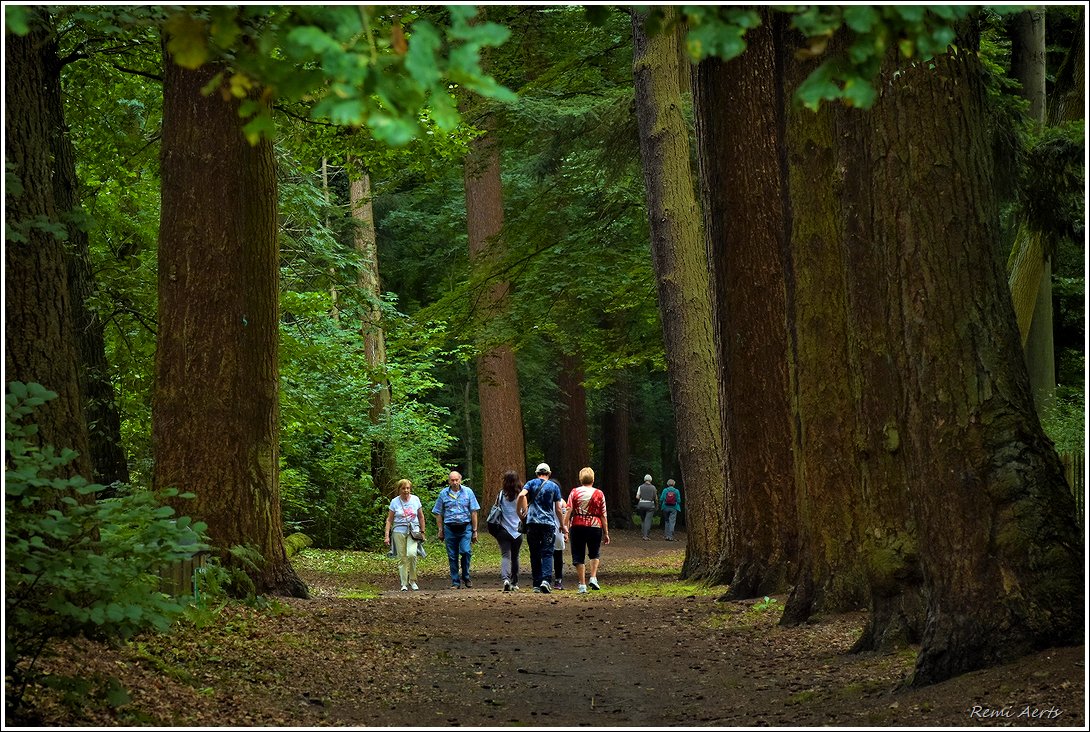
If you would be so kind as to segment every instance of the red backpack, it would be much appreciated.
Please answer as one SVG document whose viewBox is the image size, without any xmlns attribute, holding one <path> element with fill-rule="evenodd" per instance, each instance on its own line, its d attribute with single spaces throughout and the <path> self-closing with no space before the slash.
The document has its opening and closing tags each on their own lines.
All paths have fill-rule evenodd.
<svg viewBox="0 0 1090 732">
<path fill-rule="evenodd" d="M 676 490 L 671 489 L 667 493 L 665 497 L 665 506 L 673 506 L 677 505 L 677 494 Z"/>
</svg>

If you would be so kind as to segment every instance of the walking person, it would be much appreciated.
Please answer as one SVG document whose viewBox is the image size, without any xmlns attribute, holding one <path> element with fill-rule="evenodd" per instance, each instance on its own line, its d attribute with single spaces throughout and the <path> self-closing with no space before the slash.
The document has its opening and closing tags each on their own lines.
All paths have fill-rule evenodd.
<svg viewBox="0 0 1090 732">
<path fill-rule="evenodd" d="M 517 508 L 520 485 L 516 471 L 510 470 L 504 473 L 502 487 L 496 501 L 501 508 L 502 516 L 501 528 L 495 537 L 501 552 L 501 577 L 504 592 L 518 591 L 519 566 L 520 568 L 519 555 L 524 536 L 518 531 L 519 519 Z"/>
<path fill-rule="evenodd" d="M 412 482 L 403 478 L 397 483 L 398 495 L 391 500 L 386 520 L 384 534 L 385 543 L 395 549 L 399 560 L 398 568 L 402 592 L 410 588 L 414 591 L 418 591 L 417 578 L 417 567 L 418 545 L 425 540 L 425 518 L 420 499 L 412 493 Z"/>
<path fill-rule="evenodd" d="M 436 518 L 438 538 L 445 543 L 448 556 L 451 581 L 451 589 L 471 588 L 471 575 L 470 571 L 472 546 L 478 539 L 477 523 L 480 506 L 472 489 L 462 485 L 462 475 L 455 471 L 449 474 L 448 485 L 440 491 L 432 510 Z"/>
<path fill-rule="evenodd" d="M 642 538 L 645 542 L 651 540 L 649 535 L 654 515 L 656 511 L 658 494 L 656 487 L 651 483 L 652 475 L 645 475 L 643 484 L 637 487 L 635 496 L 637 503 L 636 508 L 642 519 Z"/>
<path fill-rule="evenodd" d="M 565 535 L 559 528 L 554 537 L 553 556 L 553 578 L 552 589 L 557 590 L 563 590 L 564 552 L 567 543 Z M 566 502 L 561 497 L 561 520 L 560 524 L 561 528 L 565 525 L 566 515 L 568 510 Z"/>
<path fill-rule="evenodd" d="M 527 482 L 519 494 L 519 515 L 525 519 L 527 541 L 530 553 L 533 588 L 534 593 L 550 593 L 552 588 L 554 539 L 557 531 L 562 529 L 561 496 L 559 487 L 549 479 L 551 471 L 547 463 L 540 463 L 535 471 L 537 477 Z"/>
<path fill-rule="evenodd" d="M 664 535 L 666 541 L 674 541 L 674 531 L 675 525 L 678 515 L 681 510 L 681 495 L 675 484 L 675 480 L 669 479 L 659 498 L 659 502 L 663 515 Z"/>
<path fill-rule="evenodd" d="M 572 490 L 567 500 L 568 510 L 567 519 L 569 530 L 569 542 L 578 582 L 578 590 L 580 594 L 586 593 L 588 589 L 599 590 L 600 586 L 597 577 L 601 545 L 610 543 L 605 497 L 602 491 L 594 487 L 595 472 L 589 467 L 585 467 L 579 472 L 580 486 Z M 589 580 L 587 577 L 589 559 Z"/>
</svg>

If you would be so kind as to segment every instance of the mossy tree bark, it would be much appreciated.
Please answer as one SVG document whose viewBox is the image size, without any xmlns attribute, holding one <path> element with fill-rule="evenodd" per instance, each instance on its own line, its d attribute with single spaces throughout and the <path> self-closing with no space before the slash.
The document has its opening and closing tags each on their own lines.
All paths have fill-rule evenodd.
<svg viewBox="0 0 1090 732">
<path fill-rule="evenodd" d="M 719 363 L 720 403 L 725 452 L 726 528 L 723 558 L 713 577 L 731 584 L 725 599 L 742 599 L 784 590 L 796 552 L 796 507 L 789 418 L 784 263 L 790 221 L 782 146 L 783 111 L 782 86 L 778 81 L 777 63 L 772 26 L 777 18 L 765 9 L 763 24 L 747 33 L 748 49 L 733 61 L 705 60 L 696 67 L 693 91 L 705 234 L 712 282 L 713 319 Z"/>
<path fill-rule="evenodd" d="M 391 498 L 396 492 L 397 473 L 396 448 L 385 436 L 391 434 L 388 425 L 391 400 L 389 382 L 386 376 L 386 352 L 381 310 L 381 286 L 370 177 L 366 170 L 357 170 L 349 186 L 350 205 L 356 225 L 354 232 L 354 244 L 360 258 L 358 284 L 365 303 L 360 332 L 364 346 L 364 355 L 372 381 L 372 391 L 370 395 L 369 419 L 375 430 L 371 445 L 371 474 L 375 490 Z"/>
<path fill-rule="evenodd" d="M 502 485 L 502 474 L 510 469 L 522 475 L 525 463 L 525 449 L 520 396 L 514 351 L 508 344 L 487 344 L 477 360 L 477 367 L 484 473 L 475 489 L 483 504 L 494 500 Z M 489 267 L 503 255 L 503 206 L 499 143 L 491 133 L 472 141 L 464 166 L 464 176 L 470 260 L 477 267 Z M 486 321 L 498 317 L 503 311 L 509 292 L 509 284 L 504 280 L 487 286 L 478 315 Z"/>
<path fill-rule="evenodd" d="M 718 371 L 712 326 L 709 273 L 699 206 L 693 184 L 688 131 L 682 111 L 678 34 L 664 32 L 649 38 L 638 13 L 633 14 L 636 107 L 650 223 L 652 253 L 677 432 L 678 453 L 685 492 L 688 544 L 682 575 L 696 579 L 711 576 L 719 562 L 725 525 L 724 447 L 718 388 Z M 667 18 L 675 12 L 667 8 Z"/>
<path fill-rule="evenodd" d="M 603 471 L 596 471 L 596 487 L 602 490 L 606 500 L 610 527 L 620 529 L 632 528 L 633 496 L 635 485 L 630 485 L 629 409 L 629 388 L 627 375 L 621 374 L 605 395 L 607 402 L 601 417 L 601 439 L 603 454 Z"/>
<path fill-rule="evenodd" d="M 558 482 L 566 499 L 567 491 L 579 485 L 578 475 L 581 468 L 590 466 L 590 447 L 587 417 L 587 405 L 582 362 L 578 355 L 561 354 L 557 386 L 560 392 L 561 407 L 558 411 L 557 440 L 557 458 L 554 465 L 553 479 Z"/>
<path fill-rule="evenodd" d="M 53 156 L 53 190 L 58 216 L 66 222 L 68 248 L 68 276 L 73 314 L 74 332 L 80 369 L 80 386 L 88 428 L 89 452 L 94 481 L 108 487 L 115 483 L 127 484 L 129 480 L 128 464 L 121 444 L 120 427 L 121 423 L 105 348 L 104 324 L 101 317 L 87 306 L 94 296 L 96 286 L 91 263 L 87 230 L 79 220 L 80 206 L 75 154 L 65 119 L 61 74 L 64 62 L 58 57 L 55 41 L 47 46 L 46 92 L 51 119 L 51 148 Z"/>
<path fill-rule="evenodd" d="M 30 31 L 23 37 L 6 30 L 5 157 L 10 184 L 6 186 L 5 301 L 5 380 L 38 383 L 59 395 L 35 411 L 39 442 L 77 451 L 80 455 L 60 472 L 92 479 L 92 465 L 80 380 L 79 361 L 65 243 L 46 227 L 62 227 L 53 181 L 54 104 L 47 96 L 59 86 L 56 44 L 47 13 L 39 9 L 29 13 Z"/>
<path fill-rule="evenodd" d="M 1036 419 L 1005 279 L 992 252 L 998 236 L 998 207 L 991 184 L 992 161 L 984 140 L 986 94 L 972 37 L 961 38 L 958 52 L 936 58 L 931 65 L 911 65 L 882 84 L 893 109 L 873 119 L 870 189 L 880 193 L 872 237 L 886 248 L 890 324 L 889 356 L 894 370 L 901 375 L 903 411 L 886 431 L 897 436 L 908 465 L 908 490 L 926 587 L 927 619 L 913 684 L 922 685 L 1007 660 L 1048 645 L 1079 642 L 1083 625 L 1083 552 L 1072 501 L 1059 461 Z"/>
<path fill-rule="evenodd" d="M 159 247 L 159 325 L 153 408 L 153 442 L 155 453 L 155 485 L 195 493 L 194 501 L 177 500 L 178 512 L 206 521 L 210 537 L 222 553 L 237 545 L 249 545 L 264 558 L 261 567 L 251 572 L 257 592 L 306 597 L 307 591 L 286 558 L 278 488 L 278 267 L 276 178 L 272 144 L 267 138 L 252 147 L 242 134 L 237 101 L 200 93 L 221 68 L 210 63 L 193 72 L 168 61 L 164 65 L 164 114 L 161 157 L 162 207 Z"/>
</svg>

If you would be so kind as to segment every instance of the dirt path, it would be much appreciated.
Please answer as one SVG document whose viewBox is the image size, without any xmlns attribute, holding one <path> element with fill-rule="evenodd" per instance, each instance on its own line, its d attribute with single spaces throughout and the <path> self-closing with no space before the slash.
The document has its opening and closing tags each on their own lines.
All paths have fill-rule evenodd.
<svg viewBox="0 0 1090 732">
<path fill-rule="evenodd" d="M 420 593 L 388 591 L 369 599 L 347 599 L 331 573 L 302 570 L 316 598 L 286 601 L 282 613 L 239 612 L 214 630 L 171 636 L 163 647 L 148 643 L 139 652 L 84 652 L 78 662 L 114 673 L 122 666 L 134 700 L 121 710 L 80 720 L 53 716 L 51 723 L 214 725 L 463 726 L 995 726 L 1082 726 L 1084 719 L 1084 647 L 1045 651 L 1008 666 L 970 674 L 924 690 L 895 690 L 912 667 L 913 653 L 853 655 L 846 654 L 864 620 L 862 613 L 825 618 L 798 629 L 780 629 L 777 610 L 759 611 L 752 604 L 716 603 L 714 595 L 692 590 L 674 580 L 685 543 L 641 542 L 638 532 L 614 532 L 615 543 L 603 550 L 602 592 L 501 593 L 494 568 L 479 567 L 472 590 L 452 590 L 437 563 L 422 577 Z M 395 589 L 392 564 L 384 565 L 385 574 L 352 578 Z M 649 596 L 649 579 L 671 596 Z"/>
</svg>

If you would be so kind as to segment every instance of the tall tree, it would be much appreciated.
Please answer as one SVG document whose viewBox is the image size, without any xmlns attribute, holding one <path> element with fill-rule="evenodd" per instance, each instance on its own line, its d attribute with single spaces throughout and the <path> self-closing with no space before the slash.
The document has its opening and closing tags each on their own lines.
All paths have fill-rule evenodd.
<svg viewBox="0 0 1090 732">
<path fill-rule="evenodd" d="M 70 475 L 92 476 L 88 434 L 80 385 L 79 361 L 64 239 L 66 234 L 52 181 L 53 169 L 53 144 L 56 100 L 49 99 L 49 91 L 59 89 L 56 39 L 47 12 L 34 9 L 28 16 L 28 33 L 21 35 L 5 30 L 5 65 L 9 77 L 5 85 L 5 159 L 8 171 L 5 199 L 7 223 L 5 229 L 5 378 L 9 381 L 38 382 L 60 396 L 42 406 L 36 414 L 40 442 L 78 451 L 79 456 L 62 469 Z"/>
<path fill-rule="evenodd" d="M 68 276 L 73 316 L 74 332 L 80 368 L 80 392 L 83 396 L 85 416 L 88 424 L 89 454 L 95 482 L 106 485 L 129 482 L 128 464 L 121 445 L 120 418 L 105 349 L 104 323 L 100 315 L 89 307 L 96 288 L 91 262 L 89 238 L 80 207 L 75 153 L 65 118 L 61 74 L 66 61 L 58 57 L 55 42 L 46 47 L 49 53 L 45 92 L 51 117 L 51 149 L 53 157 L 53 190 L 58 216 L 66 222 L 68 247 Z"/>
<path fill-rule="evenodd" d="M 1083 553 L 1072 502 L 1059 461 L 1036 419 L 1005 282 L 993 255 L 999 225 L 989 152 L 977 130 L 984 126 L 986 97 L 972 33 L 958 39 L 958 50 L 902 69 L 888 80 L 893 111 L 873 119 L 869 189 L 881 192 L 872 236 L 884 245 L 891 338 L 887 343 L 892 367 L 901 376 L 901 407 L 889 417 L 891 447 L 905 452 L 912 519 L 917 527 L 927 601 L 927 619 L 914 679 L 917 686 L 1006 660 L 1047 645 L 1078 642 L 1083 624 Z"/>
<path fill-rule="evenodd" d="M 1023 272 L 1033 287 L 1025 296 L 1028 312 L 1022 319 L 1027 322 L 1023 334 L 1023 348 L 1037 410 L 1047 410 L 1053 402 L 1056 384 L 1053 324 L 1051 257 L 1039 235 L 1027 229 L 1025 222 L 1020 222 L 1016 247 L 1024 256 L 1018 262 L 1017 272 Z M 1020 82 L 1021 92 L 1029 103 L 1028 116 L 1036 130 L 1046 122 L 1046 62 L 1045 9 L 1037 8 L 1022 11 L 1012 18 L 1011 77 Z"/>
<path fill-rule="evenodd" d="M 557 438 L 557 458 L 554 465 L 554 479 L 560 482 L 563 492 L 578 485 L 578 476 L 581 469 L 590 465 L 590 447 L 587 417 L 587 401 L 582 364 L 578 355 L 561 354 L 558 384 L 561 403 L 558 413 Z"/>
<path fill-rule="evenodd" d="M 185 511 L 207 523 L 209 536 L 222 553 L 243 544 L 256 550 L 264 560 L 252 576 L 257 591 L 305 597 L 308 590 L 295 574 L 284 551 L 278 480 L 278 260 L 275 162 L 271 142 L 265 137 L 252 146 L 242 133 L 235 97 L 201 92 L 224 68 L 212 62 L 192 71 L 166 59 L 164 66 L 163 128 L 161 152 L 162 196 L 159 248 L 159 339 L 156 353 L 153 422 L 156 486 L 171 486 L 197 495 Z"/>
<path fill-rule="evenodd" d="M 610 526 L 621 530 L 633 527 L 632 519 L 634 486 L 630 480 L 629 415 L 629 387 L 625 375 L 621 374 L 609 390 L 608 397 L 609 403 L 601 414 L 601 441 L 603 457 L 602 462 L 604 475 L 597 477 L 598 486 L 603 492 L 606 500 Z"/>
<path fill-rule="evenodd" d="M 388 422 L 391 399 L 389 380 L 385 377 L 386 359 L 385 337 L 382 324 L 381 301 L 382 297 L 370 177 L 368 170 L 355 171 L 356 176 L 350 182 L 350 205 L 355 222 L 354 241 L 360 259 L 358 281 L 364 300 L 364 315 L 361 322 L 361 334 L 364 345 L 364 356 L 370 373 L 374 374 L 369 410 L 370 421 L 375 428 L 375 436 L 371 448 L 371 472 L 374 488 L 384 494 L 393 494 L 398 479 L 395 447 L 380 436 L 389 432 L 383 426 Z"/>
<path fill-rule="evenodd" d="M 718 387 L 718 373 L 712 326 L 709 273 L 700 213 L 693 182 L 688 130 L 682 107 L 679 34 L 670 30 L 649 37 L 641 13 L 633 13 L 634 63 L 637 114 L 651 234 L 651 244 L 671 393 L 677 427 L 678 450 L 688 518 L 688 546 L 682 575 L 693 578 L 710 576 L 720 559 L 725 521 L 724 451 Z M 675 11 L 668 9 L 663 20 L 669 25 Z"/>
<path fill-rule="evenodd" d="M 514 350 L 507 343 L 490 344 L 478 357 L 477 365 L 484 472 L 477 491 L 490 502 L 499 493 L 504 471 L 511 470 L 521 473 L 525 462 L 525 454 L 521 406 Z M 478 266 L 487 267 L 499 261 L 503 254 L 503 205 L 499 142 L 493 134 L 486 134 L 472 142 L 464 164 L 465 193 L 470 259 Z M 506 281 L 496 281 L 487 286 L 482 296 L 481 317 L 486 321 L 500 315 L 510 288 Z"/>
<path fill-rule="evenodd" d="M 770 11 L 764 9 L 762 26 L 748 32 L 748 50 L 729 62 L 709 58 L 696 66 L 693 89 L 704 226 L 712 281 L 712 313 L 719 363 L 720 405 L 725 450 L 726 527 L 724 559 L 714 576 L 730 584 L 728 599 L 742 599 L 785 589 L 796 547 L 796 513 L 788 402 L 787 347 L 784 283 L 784 259 L 789 232 L 784 159 L 781 154 L 783 119 L 782 88 L 772 70 L 777 68 Z"/>
</svg>

